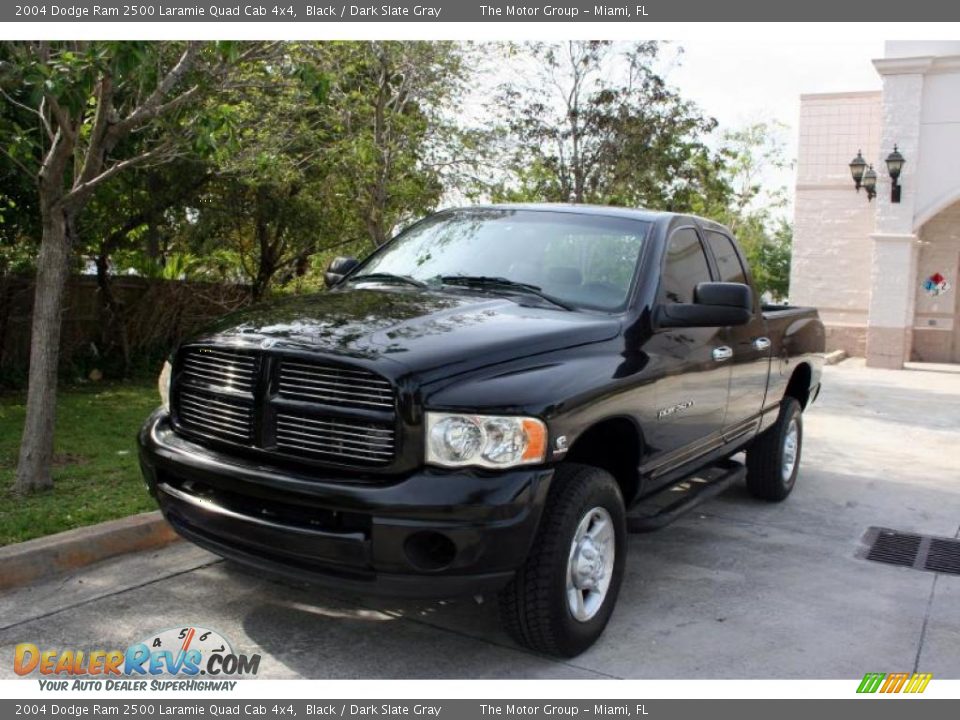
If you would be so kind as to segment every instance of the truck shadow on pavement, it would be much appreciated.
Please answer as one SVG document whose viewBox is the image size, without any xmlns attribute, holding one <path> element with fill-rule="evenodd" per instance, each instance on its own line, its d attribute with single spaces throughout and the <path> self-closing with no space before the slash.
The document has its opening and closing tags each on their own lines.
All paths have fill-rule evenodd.
<svg viewBox="0 0 960 720">
<path fill-rule="evenodd" d="M 471 599 L 427 601 L 388 600 L 349 595 L 256 573 L 262 602 L 249 610 L 243 620 L 243 628 L 248 637 L 295 675 L 311 678 L 428 678 L 597 677 L 597 674 L 527 652 L 515 646 L 500 629 L 495 605 L 489 601 L 479 604 Z M 222 564 L 222 571 L 236 582 L 249 582 L 254 575 L 242 567 L 229 562 Z"/>
</svg>

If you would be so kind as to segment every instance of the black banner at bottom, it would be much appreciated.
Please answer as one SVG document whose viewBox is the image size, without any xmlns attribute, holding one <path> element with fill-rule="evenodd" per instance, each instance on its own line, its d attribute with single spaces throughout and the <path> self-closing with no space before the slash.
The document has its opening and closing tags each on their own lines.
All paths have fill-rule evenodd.
<svg viewBox="0 0 960 720">
<path fill-rule="evenodd" d="M 536 700 L 422 699 L 377 700 L 361 699 L 309 700 L 222 700 L 160 699 L 126 700 L 109 698 L 101 700 L 0 700 L 0 718 L 41 718 L 48 720 L 129 716 L 143 718 L 296 718 L 300 720 L 331 718 L 366 720 L 373 718 L 469 720 L 496 718 L 590 718 L 655 718 L 659 720 L 708 718 L 712 720 L 747 719 L 807 720 L 818 717 L 842 717 L 846 720 L 900 720 L 908 714 L 911 720 L 957 717 L 960 701 L 955 700 L 873 696 L 844 700 L 665 700 Z"/>
</svg>

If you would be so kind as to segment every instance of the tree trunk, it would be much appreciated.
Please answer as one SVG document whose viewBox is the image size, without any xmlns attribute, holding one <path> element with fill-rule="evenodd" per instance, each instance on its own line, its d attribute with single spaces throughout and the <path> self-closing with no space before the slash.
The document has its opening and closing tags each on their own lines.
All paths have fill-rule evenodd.
<svg viewBox="0 0 960 720">
<path fill-rule="evenodd" d="M 59 202 L 51 203 L 41 196 L 42 240 L 37 265 L 36 285 L 31 330 L 31 346 L 26 415 L 14 488 L 20 493 L 53 488 L 51 469 L 54 446 L 54 430 L 56 414 L 57 381 L 61 325 L 61 313 L 70 263 L 70 249 L 67 237 L 67 220 L 64 209 Z"/>
</svg>

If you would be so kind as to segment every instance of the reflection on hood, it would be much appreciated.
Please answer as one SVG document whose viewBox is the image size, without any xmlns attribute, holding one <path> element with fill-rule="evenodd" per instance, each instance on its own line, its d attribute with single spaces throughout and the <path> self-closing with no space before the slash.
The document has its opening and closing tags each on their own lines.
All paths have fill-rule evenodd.
<svg viewBox="0 0 960 720">
<path fill-rule="evenodd" d="M 513 358 L 614 337 L 619 328 L 619 320 L 606 316 L 521 305 L 515 300 L 492 295 L 399 288 L 371 289 L 340 290 L 288 298 L 242 310 L 224 317 L 198 339 L 304 351 L 368 360 L 389 358 L 417 371 L 450 364 L 476 364 L 496 353 L 513 352 Z"/>
</svg>

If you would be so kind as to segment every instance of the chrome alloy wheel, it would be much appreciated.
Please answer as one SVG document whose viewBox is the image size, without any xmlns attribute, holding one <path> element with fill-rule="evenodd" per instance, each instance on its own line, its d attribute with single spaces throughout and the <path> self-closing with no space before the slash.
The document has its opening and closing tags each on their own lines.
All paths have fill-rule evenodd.
<svg viewBox="0 0 960 720">
<path fill-rule="evenodd" d="M 602 606 L 610 585 L 614 569 L 616 540 L 612 518 L 606 509 L 598 506 L 586 512 L 578 525 L 571 544 L 566 577 L 566 590 L 568 606 L 572 617 L 581 622 L 586 622 L 593 618 Z"/>
<path fill-rule="evenodd" d="M 783 483 L 788 483 L 792 477 L 797 461 L 799 442 L 799 428 L 795 418 L 789 423 L 784 439 L 782 457 L 782 467 L 781 471 Z"/>
</svg>

